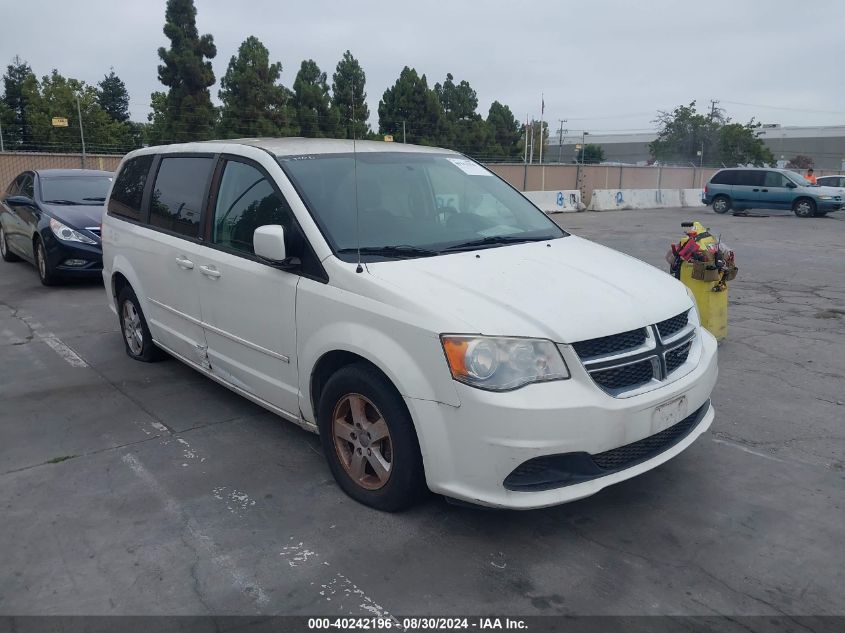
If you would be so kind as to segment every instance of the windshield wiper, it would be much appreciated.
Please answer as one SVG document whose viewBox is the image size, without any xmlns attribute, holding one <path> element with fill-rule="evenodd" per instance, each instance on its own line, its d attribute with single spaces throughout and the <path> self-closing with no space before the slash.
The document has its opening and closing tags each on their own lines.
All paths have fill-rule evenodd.
<svg viewBox="0 0 845 633">
<path fill-rule="evenodd" d="M 73 205 L 79 205 L 80 203 L 76 201 L 63 199 L 55 199 L 51 200 L 43 201 L 48 204 Z"/>
<path fill-rule="evenodd" d="M 543 241 L 555 238 L 551 237 L 529 237 L 507 236 L 489 236 L 457 244 L 445 248 L 442 252 L 452 251 L 472 250 L 481 247 L 491 245 L 521 243 Z"/>
<path fill-rule="evenodd" d="M 107 199 L 104 197 L 84 197 L 83 200 L 86 201 L 94 201 L 103 202 Z"/>
<path fill-rule="evenodd" d="M 369 246 L 360 248 L 361 255 L 373 255 L 389 257 L 399 257 L 408 258 L 434 256 L 440 253 L 437 251 L 409 245 L 388 245 L 377 247 Z M 356 253 L 360 250 L 356 248 L 344 248 L 337 251 L 340 253 Z"/>
</svg>

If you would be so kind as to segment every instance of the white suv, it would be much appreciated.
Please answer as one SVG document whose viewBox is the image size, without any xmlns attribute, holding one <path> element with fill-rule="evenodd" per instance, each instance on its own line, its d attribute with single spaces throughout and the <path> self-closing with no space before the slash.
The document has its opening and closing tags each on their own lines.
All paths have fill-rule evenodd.
<svg viewBox="0 0 845 633">
<path fill-rule="evenodd" d="M 694 303 L 678 280 L 640 261 L 566 233 L 514 189 L 480 165 L 453 151 L 400 144 L 287 138 L 235 140 L 145 148 L 126 155 L 111 190 L 102 231 L 105 288 L 118 316 L 129 356 L 150 362 L 166 352 L 243 396 L 320 435 L 331 471 L 343 490 L 358 501 L 386 511 L 409 506 L 426 489 L 467 502 L 506 508 L 535 508 L 574 500 L 651 469 L 681 452 L 712 424 L 710 397 L 717 375 L 715 339 L 700 326 Z"/>
</svg>

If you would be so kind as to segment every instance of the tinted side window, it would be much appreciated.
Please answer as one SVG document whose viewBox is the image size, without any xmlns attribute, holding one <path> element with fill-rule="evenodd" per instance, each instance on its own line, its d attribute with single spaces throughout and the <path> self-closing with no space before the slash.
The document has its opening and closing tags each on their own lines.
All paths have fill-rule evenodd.
<svg viewBox="0 0 845 633">
<path fill-rule="evenodd" d="M 204 198 L 208 181 L 213 165 L 213 159 L 209 157 L 173 157 L 162 159 L 154 185 L 150 205 L 150 225 L 171 231 L 187 237 L 198 238 L 200 222 Z"/>
<path fill-rule="evenodd" d="M 763 184 L 763 181 L 765 172 L 761 170 L 738 170 L 738 175 L 736 184 L 746 186 L 759 186 Z"/>
<path fill-rule="evenodd" d="M 719 172 L 714 175 L 710 182 L 714 184 L 719 184 L 728 185 L 735 184 L 735 177 L 737 172 L 734 170 L 724 170 Z"/>
<path fill-rule="evenodd" d="M 23 176 L 22 180 L 20 182 L 20 194 L 28 197 L 34 200 L 34 184 L 33 177 L 28 174 Z"/>
<path fill-rule="evenodd" d="M 286 247 L 289 252 L 296 252 L 292 247 L 296 233 L 291 210 L 287 203 L 273 188 L 271 184 L 261 172 L 252 166 L 234 161 L 228 161 L 225 166 L 221 180 L 215 208 L 212 239 L 213 243 L 253 255 L 253 234 L 256 228 L 270 224 L 279 224 L 284 227 L 286 235 Z"/>
<path fill-rule="evenodd" d="M 144 190 L 150 168 L 154 159 L 154 155 L 146 155 L 131 159 L 125 163 L 116 178 L 108 205 L 108 211 L 113 214 L 137 220 L 141 220 L 141 208 Z"/>
</svg>

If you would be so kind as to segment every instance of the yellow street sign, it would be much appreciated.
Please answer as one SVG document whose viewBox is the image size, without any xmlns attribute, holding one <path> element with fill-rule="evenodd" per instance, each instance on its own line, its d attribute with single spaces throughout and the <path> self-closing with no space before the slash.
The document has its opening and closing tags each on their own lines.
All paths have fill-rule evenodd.
<svg viewBox="0 0 845 633">
<path fill-rule="evenodd" d="M 52 117 L 52 126 L 57 127 L 68 127 L 68 119 L 64 117 Z"/>
<path fill-rule="evenodd" d="M 394 140 L 392 135 L 384 135 L 384 141 L 387 142 L 393 142 L 393 140 Z"/>
</svg>

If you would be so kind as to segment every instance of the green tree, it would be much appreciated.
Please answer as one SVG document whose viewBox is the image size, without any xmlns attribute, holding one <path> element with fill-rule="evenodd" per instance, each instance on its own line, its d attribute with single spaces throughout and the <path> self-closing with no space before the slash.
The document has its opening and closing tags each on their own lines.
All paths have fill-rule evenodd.
<svg viewBox="0 0 845 633">
<path fill-rule="evenodd" d="M 293 103 L 295 108 L 300 134 L 307 137 L 331 137 L 335 135 L 339 126 L 338 112 L 332 112 L 326 73 L 321 71 L 314 60 L 309 59 L 303 61 L 293 84 Z"/>
<path fill-rule="evenodd" d="M 438 144 L 478 157 L 485 153 L 494 142 L 492 132 L 486 122 L 476 111 L 478 104 L 477 93 L 465 79 L 455 85 L 453 74 L 448 73 L 444 84 L 435 84 L 434 90 L 443 112 L 443 117 Z"/>
<path fill-rule="evenodd" d="M 523 148 L 522 142 L 522 127 L 516 119 L 509 107 L 495 100 L 488 109 L 487 124 L 492 135 L 492 139 L 487 151 L 488 155 L 492 158 L 515 158 L 521 156 Z"/>
<path fill-rule="evenodd" d="M 415 70 L 405 66 L 395 84 L 384 92 L 378 107 L 380 134 L 394 134 L 398 141 L 402 139 L 404 123 L 407 142 L 426 145 L 435 145 L 441 136 L 443 112 L 436 94 L 428 86 L 425 74 L 421 76 Z"/>
<path fill-rule="evenodd" d="M 222 77 L 219 95 L 222 103 L 220 125 L 221 136 L 230 138 L 242 136 L 289 136 L 292 132 L 291 92 L 278 83 L 282 70 L 281 62 L 270 63 L 268 50 L 259 39 L 251 35 L 240 45 L 237 56 L 231 57 L 226 74 Z"/>
<path fill-rule="evenodd" d="M 4 106 L 2 116 L 4 147 L 8 149 L 32 149 L 32 131 L 31 124 L 27 119 L 28 98 L 37 93 L 37 80 L 28 63 L 15 56 L 9 65 L 3 78 L 4 91 L 2 100 Z"/>
<path fill-rule="evenodd" d="M 131 125 L 115 121 L 100 105 L 97 89 L 79 80 L 62 76 L 56 69 L 51 74 L 43 77 L 37 90 L 27 92 L 26 116 L 31 125 L 33 148 L 49 151 L 80 152 L 81 148 L 79 113 L 82 120 L 87 151 L 91 153 L 124 153 L 136 147 L 137 142 Z M 68 119 L 68 127 L 53 127 L 52 120 L 55 116 Z"/>
<path fill-rule="evenodd" d="M 583 164 L 597 164 L 603 162 L 605 159 L 603 149 L 600 145 L 594 144 L 585 144 L 577 153 L 576 158 L 576 162 Z"/>
<path fill-rule="evenodd" d="M 196 25 L 196 10 L 193 0 L 168 0 L 165 17 L 164 33 L 171 42 L 170 49 L 159 48 L 158 55 L 164 64 L 158 66 L 158 77 L 162 84 L 169 88 L 163 122 L 165 141 L 191 141 L 208 139 L 212 134 L 217 113 L 211 102 L 209 89 L 216 81 L 210 60 L 217 55 L 212 35 L 199 35 Z"/>
<path fill-rule="evenodd" d="M 370 131 L 368 122 L 369 116 L 365 90 L 366 76 L 357 59 L 347 50 L 339 62 L 333 75 L 331 106 L 335 110 L 340 121 L 341 128 L 338 132 L 337 136 L 364 138 L 369 135 Z"/>
<path fill-rule="evenodd" d="M 745 124 L 735 123 L 728 119 L 723 110 L 714 105 L 707 115 L 697 113 L 695 100 L 687 106 L 679 106 L 671 112 L 660 111 L 655 122 L 659 124 L 658 138 L 650 144 L 650 151 L 656 160 L 664 163 L 668 162 L 719 165 L 738 165 L 753 164 L 758 166 L 774 163 L 774 156 L 758 136 L 759 125 L 752 120 Z"/>
<path fill-rule="evenodd" d="M 117 76 L 112 67 L 109 74 L 105 76 L 98 84 L 97 94 L 99 103 L 105 112 L 115 121 L 122 123 L 128 122 L 130 117 L 129 112 L 129 94 L 123 81 Z"/>
<path fill-rule="evenodd" d="M 758 136 L 757 131 L 761 124 L 756 124 L 752 121 L 746 124 L 729 123 L 721 127 L 719 137 L 719 161 L 726 165 L 747 165 L 762 166 L 774 164 L 775 158 L 771 151 Z"/>
</svg>

